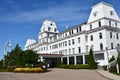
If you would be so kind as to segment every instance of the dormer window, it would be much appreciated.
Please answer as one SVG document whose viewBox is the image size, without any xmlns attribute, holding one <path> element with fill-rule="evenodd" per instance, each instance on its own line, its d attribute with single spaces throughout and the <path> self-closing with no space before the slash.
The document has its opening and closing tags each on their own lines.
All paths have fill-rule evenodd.
<svg viewBox="0 0 120 80">
<path fill-rule="evenodd" d="M 52 26 L 54 24 L 51 23 L 50 25 Z"/>
<path fill-rule="evenodd" d="M 96 17 L 97 15 L 97 11 L 95 12 L 93 12 L 93 16 Z"/>
<path fill-rule="evenodd" d="M 50 31 L 50 29 L 52 28 L 48 27 L 48 31 Z"/>
<path fill-rule="evenodd" d="M 110 11 L 110 14 L 111 16 L 115 14 L 114 13 L 113 11 Z"/>
<path fill-rule="evenodd" d="M 55 27 L 54 31 L 56 32 L 57 30 Z"/>
</svg>

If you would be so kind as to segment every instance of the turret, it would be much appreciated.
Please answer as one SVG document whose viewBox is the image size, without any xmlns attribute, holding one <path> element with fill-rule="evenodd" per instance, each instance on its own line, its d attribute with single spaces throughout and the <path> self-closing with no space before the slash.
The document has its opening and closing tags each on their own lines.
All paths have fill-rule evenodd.
<svg viewBox="0 0 120 80">
<path fill-rule="evenodd" d="M 100 19 L 105 18 L 107 18 L 115 20 L 120 21 L 120 20 L 117 14 L 112 5 L 104 2 L 101 2 L 93 6 L 88 20 L 88 23 L 93 22 Z"/>
<path fill-rule="evenodd" d="M 58 35 L 58 30 L 56 25 L 54 21 L 49 20 L 45 20 L 43 23 L 39 33 L 39 37 L 38 37 L 40 45 L 41 44 L 45 43 L 55 40 L 57 33 Z"/>
</svg>

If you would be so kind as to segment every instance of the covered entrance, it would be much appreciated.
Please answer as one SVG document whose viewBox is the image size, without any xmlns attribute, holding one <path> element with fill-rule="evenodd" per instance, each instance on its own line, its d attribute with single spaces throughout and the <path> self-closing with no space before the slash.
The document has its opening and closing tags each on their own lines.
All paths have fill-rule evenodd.
<svg viewBox="0 0 120 80">
<path fill-rule="evenodd" d="M 58 54 L 40 54 L 40 58 L 42 62 L 45 62 L 46 66 L 50 68 L 53 68 L 57 66 L 57 61 L 60 60 L 62 59 L 60 58 L 64 55 Z"/>
</svg>

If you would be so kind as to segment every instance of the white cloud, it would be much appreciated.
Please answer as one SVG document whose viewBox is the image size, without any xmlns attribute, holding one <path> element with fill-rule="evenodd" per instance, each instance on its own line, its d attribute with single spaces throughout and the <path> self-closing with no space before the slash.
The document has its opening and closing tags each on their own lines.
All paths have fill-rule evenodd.
<svg viewBox="0 0 120 80">
<path fill-rule="evenodd" d="M 41 21 L 45 19 L 51 19 L 56 20 L 60 22 L 74 20 L 78 20 L 79 18 L 79 20 L 84 18 L 84 16 L 85 18 L 87 14 L 82 11 L 82 7 L 76 6 L 78 5 L 72 6 L 68 5 L 64 4 L 66 5 L 58 5 L 54 7 L 51 7 L 39 9 L 28 11 L 24 11 L 13 13 L 6 13 L 8 14 L 4 16 L 0 16 L 3 18 L 0 18 L 0 22 L 9 22 L 13 23 L 11 22 L 17 23 L 28 22 L 32 23 L 30 22 L 36 22 Z"/>
</svg>

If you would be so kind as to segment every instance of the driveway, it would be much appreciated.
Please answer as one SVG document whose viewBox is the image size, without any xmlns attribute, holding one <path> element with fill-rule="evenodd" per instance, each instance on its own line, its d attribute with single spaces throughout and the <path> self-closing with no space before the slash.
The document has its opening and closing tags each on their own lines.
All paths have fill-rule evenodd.
<svg viewBox="0 0 120 80">
<path fill-rule="evenodd" d="M 0 73 L 0 80 L 109 80 L 105 78 L 100 75 L 99 76 L 99 72 L 98 74 L 95 70 L 87 70 L 83 69 L 79 70 L 66 69 L 62 69 L 55 68 L 51 69 L 48 69 L 51 71 L 44 73 L 12 73 L 6 72 Z"/>
</svg>

